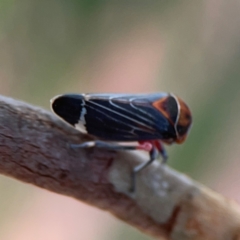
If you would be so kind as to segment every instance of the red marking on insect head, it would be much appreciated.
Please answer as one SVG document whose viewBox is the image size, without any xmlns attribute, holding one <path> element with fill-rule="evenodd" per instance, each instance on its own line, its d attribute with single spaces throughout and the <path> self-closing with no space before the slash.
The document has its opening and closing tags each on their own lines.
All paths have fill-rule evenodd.
<svg viewBox="0 0 240 240">
<path fill-rule="evenodd" d="M 179 117 L 178 124 L 185 126 L 190 126 L 192 121 L 192 118 L 190 110 L 188 106 L 179 98 L 177 98 L 180 106 L 180 112 Z"/>
</svg>

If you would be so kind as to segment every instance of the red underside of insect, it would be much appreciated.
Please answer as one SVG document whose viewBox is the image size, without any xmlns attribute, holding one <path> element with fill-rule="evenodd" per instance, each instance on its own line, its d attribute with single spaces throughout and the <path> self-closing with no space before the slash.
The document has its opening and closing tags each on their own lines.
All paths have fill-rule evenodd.
<svg viewBox="0 0 240 240">
<path fill-rule="evenodd" d="M 137 149 L 142 150 L 149 152 L 151 152 L 154 147 L 158 149 L 159 152 L 163 155 L 165 155 L 165 151 L 162 143 L 160 140 L 150 140 L 146 141 L 138 141 L 139 145 L 138 144 Z"/>
</svg>

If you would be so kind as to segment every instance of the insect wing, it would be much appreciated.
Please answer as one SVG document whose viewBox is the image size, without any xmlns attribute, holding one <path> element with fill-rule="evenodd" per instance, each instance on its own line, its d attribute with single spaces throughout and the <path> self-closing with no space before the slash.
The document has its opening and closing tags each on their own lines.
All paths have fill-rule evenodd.
<svg viewBox="0 0 240 240">
<path fill-rule="evenodd" d="M 57 96 L 52 99 L 51 100 L 51 107 L 53 112 L 65 121 L 70 124 L 74 126 L 79 123 L 80 119 L 81 119 L 81 115 L 84 110 L 83 106 L 85 101 L 83 95 L 79 94 L 64 94 L 66 95 L 61 95 Z"/>
<path fill-rule="evenodd" d="M 169 122 L 157 109 L 153 107 L 152 103 L 161 98 L 169 96 L 165 93 L 158 93 L 160 94 L 144 95 L 128 95 L 108 94 L 110 95 L 102 94 L 91 94 L 85 95 L 85 101 L 84 105 L 85 111 L 84 119 L 86 130 L 88 133 L 105 140 L 122 141 L 133 141 L 153 139 L 162 139 L 164 134 L 169 131 Z"/>
</svg>

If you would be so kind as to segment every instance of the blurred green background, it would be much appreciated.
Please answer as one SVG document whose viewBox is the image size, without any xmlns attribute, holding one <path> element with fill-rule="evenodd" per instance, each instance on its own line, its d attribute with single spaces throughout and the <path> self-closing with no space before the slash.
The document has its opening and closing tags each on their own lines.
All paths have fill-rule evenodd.
<svg viewBox="0 0 240 240">
<path fill-rule="evenodd" d="M 70 92 L 143 92 L 165 91 L 174 93 L 186 101 L 192 110 L 194 123 L 186 143 L 167 147 L 170 165 L 228 197 L 240 201 L 239 187 L 240 183 L 240 170 L 239 166 L 240 146 L 239 140 L 240 130 L 240 6 L 239 0 L 167 1 L 147 1 L 47 0 L 38 1 L 32 0 L 0 0 L 0 94 L 10 96 L 49 109 L 49 99 L 58 94 Z M 150 239 L 107 213 L 65 197 L 1 176 L 0 181 L 0 239 L 15 240 L 67 240 L 88 239 L 93 240 Z"/>
</svg>

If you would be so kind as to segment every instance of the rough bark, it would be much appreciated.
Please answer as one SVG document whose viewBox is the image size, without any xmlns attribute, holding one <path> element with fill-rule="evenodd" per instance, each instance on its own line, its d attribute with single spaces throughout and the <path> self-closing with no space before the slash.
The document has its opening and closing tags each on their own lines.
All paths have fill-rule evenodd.
<svg viewBox="0 0 240 240">
<path fill-rule="evenodd" d="M 130 179 L 130 172 L 132 167 L 147 159 L 147 155 L 137 152 L 112 152 L 101 149 L 72 149 L 68 144 L 79 143 L 92 139 L 80 133 L 60 120 L 51 113 L 42 109 L 5 97 L 0 97 L 0 173 L 24 181 L 60 194 L 67 195 L 110 212 L 127 223 L 158 239 L 177 239 L 232 240 L 240 239 L 240 212 L 238 204 L 226 199 L 218 194 L 195 182 L 186 176 L 156 162 L 141 172 L 137 178 L 137 188 L 135 193 L 129 193 Z"/>
</svg>

